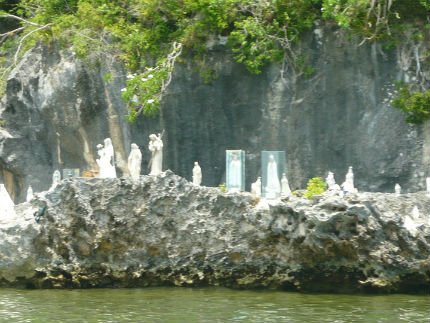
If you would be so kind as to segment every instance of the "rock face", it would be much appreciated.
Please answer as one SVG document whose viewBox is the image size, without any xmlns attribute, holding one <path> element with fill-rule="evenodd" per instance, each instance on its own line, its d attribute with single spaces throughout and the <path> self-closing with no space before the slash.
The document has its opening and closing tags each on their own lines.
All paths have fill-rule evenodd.
<svg viewBox="0 0 430 323">
<path fill-rule="evenodd" d="M 124 106 L 116 89 L 122 84 L 116 79 L 110 83 L 103 82 L 103 75 L 108 72 L 102 68 L 96 68 L 75 59 L 72 53 L 59 54 L 54 48 L 38 47 L 27 53 L 20 63 L 11 74 L 8 80 L 6 94 L 0 106 L 0 116 L 4 121 L 3 129 L 0 129 L 0 175 L 3 179 L 9 192 L 16 201 L 23 202 L 28 185 L 32 185 L 36 192 L 48 189 L 51 185 L 53 171 L 65 168 L 78 168 L 82 170 L 98 170 L 95 159 L 97 155 L 96 145 L 103 142 L 105 137 L 112 137 L 116 150 L 117 167 L 124 171 L 126 167 L 127 153 L 124 149 L 129 142 L 129 131 L 124 118 Z M 114 70 L 117 66 L 109 66 Z"/>
<path fill-rule="evenodd" d="M 147 149 L 149 133 L 165 131 L 164 167 L 190 180 L 194 162 L 198 161 L 203 169 L 203 185 L 216 186 L 225 181 L 225 149 L 244 149 L 247 153 L 247 190 L 260 174 L 260 150 L 283 150 L 287 151 L 288 177 L 292 189 L 303 188 L 309 178 L 326 175 L 327 170 L 334 172 L 337 183 L 342 183 L 348 166 L 354 166 L 358 190 L 392 192 L 395 184 L 399 183 L 406 193 L 424 189 L 425 178 L 430 173 L 430 123 L 420 126 L 408 126 L 400 112 L 390 108 L 388 102 L 394 81 L 411 79 L 415 74 L 412 61 L 405 65 L 405 56 L 401 48 L 387 52 L 378 44 L 358 46 L 359 41 L 349 40 L 340 31 L 319 29 L 304 39 L 297 51 L 308 59 L 308 66 L 314 70 L 305 77 L 287 63 L 284 70 L 281 65 L 271 65 L 260 75 L 250 75 L 243 66 L 232 62 L 231 55 L 224 46 L 214 46 L 207 59 L 217 78 L 206 84 L 190 64 L 178 64 L 173 80 L 163 101 L 160 113 L 156 118 L 142 119 L 132 125 L 125 123 L 126 108 L 119 94 L 125 83 L 125 72 L 120 66 L 106 61 L 94 66 L 77 60 L 71 52 L 60 53 L 54 48 L 35 48 L 26 55 L 8 78 L 6 94 L 0 104 L 0 182 L 4 182 L 16 202 L 23 202 L 28 184 L 38 192 L 49 188 L 53 170 L 65 168 L 79 168 L 83 170 L 97 170 L 95 163 L 96 145 L 111 136 L 116 153 L 117 173 L 126 173 L 126 161 L 132 141 L 137 143 L 144 154 L 142 171 L 145 175 L 150 155 Z M 103 79 L 108 73 L 112 76 L 109 83 Z"/>
<path fill-rule="evenodd" d="M 218 76 L 211 84 L 205 84 L 197 77 L 190 78 L 192 66 L 183 66 L 177 70 L 176 76 L 164 101 L 161 122 L 167 130 L 166 139 L 169 145 L 166 156 L 170 162 L 169 167 L 179 174 L 188 178 L 190 161 L 186 161 L 186 156 L 191 156 L 200 162 L 208 177 L 220 180 L 208 182 L 207 185 L 217 185 L 222 179 L 224 169 L 225 149 L 244 149 L 247 154 L 247 190 L 261 173 L 261 150 L 285 150 L 287 154 L 287 164 L 288 178 L 293 189 L 304 188 L 308 179 L 317 176 L 325 177 L 329 170 L 335 173 L 336 182 L 342 183 L 349 166 L 353 165 L 358 189 L 368 191 L 392 192 L 395 184 L 399 183 L 408 193 L 425 189 L 425 174 L 430 173 L 430 123 L 420 126 L 408 126 L 401 112 L 391 108 L 389 104 L 394 80 L 406 80 L 412 72 L 400 64 L 401 50 L 384 52 L 379 44 L 358 46 L 358 42 L 347 41 L 342 34 L 331 31 L 326 34 L 321 42 L 314 34 L 302 42 L 302 54 L 309 58 L 309 64 L 316 69 L 309 77 L 298 77 L 290 65 L 282 74 L 280 65 L 272 65 L 259 76 L 250 75 L 243 66 L 233 63 L 225 49 L 214 48 L 211 64 Z"/>
<path fill-rule="evenodd" d="M 0 285 L 33 288 L 135 287 L 167 285 L 188 286 L 218 285 L 239 288 L 272 288 L 306 291 L 345 292 L 368 291 L 430 293 L 430 199 L 423 193 L 406 194 L 399 197 L 394 194 L 364 193 L 349 196 L 344 199 L 326 196 L 309 201 L 297 198 L 277 203 L 267 208 L 249 194 L 223 194 L 218 189 L 196 186 L 169 171 L 157 176 L 141 176 L 137 182 L 127 178 L 115 179 L 65 179 L 53 190 L 39 195 L 29 203 L 23 203 L 15 208 L 18 215 L 15 221 L 2 222 L 0 226 Z M 423 216 L 414 232 L 409 232 L 403 225 L 405 215 L 409 215 L 415 204 Z"/>
</svg>

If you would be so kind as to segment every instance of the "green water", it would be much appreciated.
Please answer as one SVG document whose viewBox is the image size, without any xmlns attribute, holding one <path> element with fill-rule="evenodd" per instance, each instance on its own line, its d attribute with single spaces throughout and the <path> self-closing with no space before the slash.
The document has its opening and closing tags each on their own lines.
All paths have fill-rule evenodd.
<svg viewBox="0 0 430 323">
<path fill-rule="evenodd" d="M 430 296 L 398 295 L 374 296 L 331 295 L 319 294 L 315 295 L 269 291 L 238 291 L 221 288 L 190 289 L 186 288 L 150 288 L 146 289 L 106 289 L 84 290 L 22 290 L 0 289 L 0 322 L 140 322 L 157 323 L 232 322 L 347 322 L 430 322 Z"/>
</svg>

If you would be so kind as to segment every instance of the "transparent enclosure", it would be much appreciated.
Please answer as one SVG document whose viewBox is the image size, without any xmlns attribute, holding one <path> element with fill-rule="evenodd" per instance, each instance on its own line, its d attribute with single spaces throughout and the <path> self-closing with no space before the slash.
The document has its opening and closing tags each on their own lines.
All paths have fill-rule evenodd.
<svg viewBox="0 0 430 323">
<path fill-rule="evenodd" d="M 266 198 L 271 199 L 279 198 L 281 195 L 281 183 L 282 173 L 287 173 L 286 162 L 286 156 L 285 151 L 261 151 L 262 179 L 262 196 Z"/>
<path fill-rule="evenodd" d="M 242 150 L 226 150 L 226 184 L 228 192 L 237 192 L 244 191 L 245 187 L 245 152 Z"/>
<path fill-rule="evenodd" d="M 64 179 L 72 177 L 79 177 L 80 175 L 80 169 L 76 168 L 74 169 L 63 169 L 62 172 L 62 178 Z"/>
</svg>

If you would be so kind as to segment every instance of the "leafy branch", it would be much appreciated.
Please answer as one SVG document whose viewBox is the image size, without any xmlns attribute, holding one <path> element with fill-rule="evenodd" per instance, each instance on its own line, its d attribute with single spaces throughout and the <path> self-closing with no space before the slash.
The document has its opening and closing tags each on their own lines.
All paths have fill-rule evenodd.
<svg viewBox="0 0 430 323">
<path fill-rule="evenodd" d="M 12 69 L 18 62 L 19 58 L 22 48 L 26 41 L 31 35 L 40 31 L 48 28 L 53 25 L 50 23 L 43 25 L 38 24 L 31 21 L 15 15 L 7 13 L 0 13 L 0 18 L 10 18 L 21 22 L 26 25 L 26 26 L 21 26 L 4 33 L 0 34 L 0 45 L 7 39 L 23 32 L 26 31 L 24 35 L 20 37 L 15 52 L 13 56 L 13 63 L 9 66 L 5 68 L 2 68 L 1 78 L 4 79 L 5 77 Z M 29 26 L 36 27 L 38 28 L 28 30 L 27 26 Z"/>
<path fill-rule="evenodd" d="M 122 96 L 129 106 L 129 110 L 128 121 L 134 121 L 141 113 L 152 114 L 158 110 L 160 102 L 172 79 L 172 75 L 177 58 L 182 54 L 182 44 L 174 41 L 171 52 L 154 67 L 147 68 L 141 73 L 129 74 L 127 77 L 126 87 L 121 90 Z"/>
<path fill-rule="evenodd" d="M 424 91 L 415 91 L 411 90 L 407 84 L 401 83 L 397 85 L 397 95 L 392 102 L 392 106 L 402 111 L 406 114 L 406 122 L 413 124 L 421 124 L 426 121 L 430 119 L 430 90 Z"/>
</svg>

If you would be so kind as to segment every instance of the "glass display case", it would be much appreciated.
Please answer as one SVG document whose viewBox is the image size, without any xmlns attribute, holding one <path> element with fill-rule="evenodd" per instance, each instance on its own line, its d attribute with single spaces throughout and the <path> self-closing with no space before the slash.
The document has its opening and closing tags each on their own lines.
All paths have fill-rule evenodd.
<svg viewBox="0 0 430 323">
<path fill-rule="evenodd" d="M 68 169 L 66 168 L 62 170 L 62 178 L 64 179 L 74 177 L 79 177 L 80 175 L 80 169 L 76 168 L 72 169 Z"/>
<path fill-rule="evenodd" d="M 245 152 L 242 150 L 226 150 L 226 185 L 228 192 L 239 192 L 244 191 L 245 187 Z"/>
<path fill-rule="evenodd" d="M 287 172 L 286 161 L 286 156 L 285 151 L 261 151 L 262 183 L 262 196 L 268 199 L 275 199 L 281 197 L 281 182 L 282 174 Z"/>
</svg>

